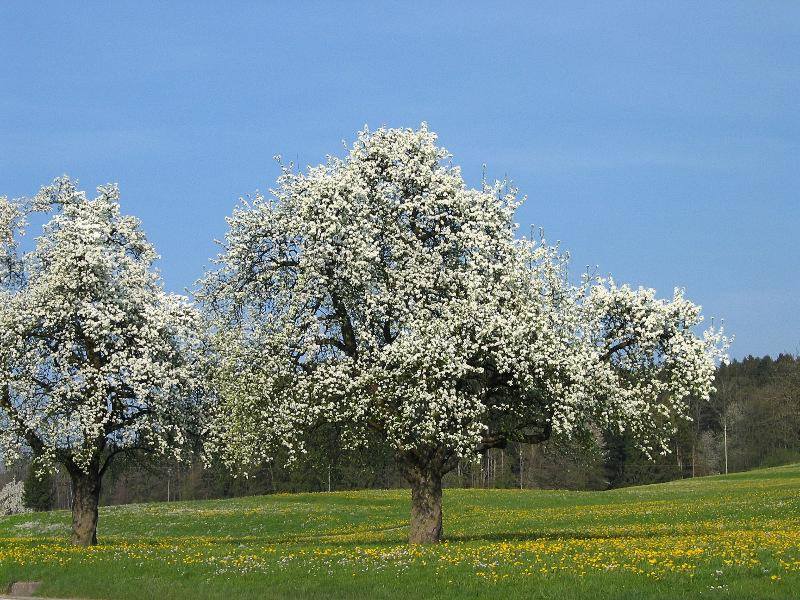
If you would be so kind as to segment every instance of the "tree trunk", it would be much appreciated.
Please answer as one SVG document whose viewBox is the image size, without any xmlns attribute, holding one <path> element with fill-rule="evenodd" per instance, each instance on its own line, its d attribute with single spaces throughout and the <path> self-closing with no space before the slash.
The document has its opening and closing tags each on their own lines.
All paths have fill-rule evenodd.
<svg viewBox="0 0 800 600">
<path fill-rule="evenodd" d="M 427 544 L 440 542 L 442 538 L 442 473 L 438 470 L 430 468 L 416 468 L 407 472 L 407 479 L 411 485 L 412 499 L 409 539 L 410 544 Z"/>
<path fill-rule="evenodd" d="M 72 490 L 73 494 L 72 507 L 72 535 L 71 540 L 73 545 L 88 546 L 97 544 L 97 536 L 98 508 L 101 485 L 101 479 L 99 473 L 90 470 L 90 473 L 72 473 Z"/>
</svg>

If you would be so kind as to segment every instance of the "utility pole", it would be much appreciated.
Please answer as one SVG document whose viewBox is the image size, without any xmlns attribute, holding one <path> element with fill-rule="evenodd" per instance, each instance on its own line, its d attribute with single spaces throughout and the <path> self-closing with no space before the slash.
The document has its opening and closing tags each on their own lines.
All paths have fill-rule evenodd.
<svg viewBox="0 0 800 600">
<path fill-rule="evenodd" d="M 723 423 L 724 455 L 724 462 L 725 474 L 728 475 L 728 455 L 727 432 L 727 414 L 723 412 Z"/>
<path fill-rule="evenodd" d="M 723 428 L 723 443 L 724 465 L 724 472 L 728 475 L 728 452 L 727 419 L 730 403 L 730 399 L 729 395 L 730 391 L 727 382 L 723 380 L 719 382 L 718 386 L 716 406 L 713 408 L 722 422 Z"/>
</svg>

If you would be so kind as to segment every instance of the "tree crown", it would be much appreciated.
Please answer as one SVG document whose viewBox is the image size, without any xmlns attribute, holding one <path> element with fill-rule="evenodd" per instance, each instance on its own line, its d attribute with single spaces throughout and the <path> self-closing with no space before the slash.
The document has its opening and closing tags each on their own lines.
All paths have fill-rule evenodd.
<svg viewBox="0 0 800 600">
<path fill-rule="evenodd" d="M 653 291 L 616 285 L 613 281 L 587 276 L 576 286 L 567 279 L 567 256 L 543 240 L 517 239 L 513 214 L 521 199 L 503 182 L 471 190 L 424 124 L 419 130 L 383 129 L 361 132 L 348 154 L 302 173 L 286 167 L 269 199 L 259 195 L 234 210 L 217 270 L 206 277 L 202 294 L 228 334 L 222 336 L 220 369 L 221 415 L 214 438 L 232 463 L 255 462 L 268 458 L 276 442 L 298 448 L 298 431 L 323 419 L 344 425 L 357 444 L 366 428 L 376 430 L 409 461 L 437 461 L 442 465 L 512 440 L 536 442 L 555 434 L 570 436 L 601 421 L 634 431 L 643 444 L 655 445 L 663 436 L 664 424 L 684 410 L 688 395 L 709 396 L 714 366 L 725 342 L 714 330 L 699 338 L 693 330 L 702 320 L 699 309 L 677 292 L 671 301 L 657 300 Z"/>
<path fill-rule="evenodd" d="M 182 446 L 186 428 L 196 417 L 196 401 L 199 388 L 203 325 L 199 315 L 185 298 L 165 293 L 153 264 L 158 256 L 142 231 L 138 219 L 120 214 L 118 189 L 112 185 L 99 188 L 97 197 L 89 200 L 68 178 L 60 178 L 31 199 L 14 200 L 0 199 L 0 255 L 3 265 L 0 277 L 0 417 L 3 421 L 0 444 L 8 457 L 25 447 L 31 448 L 44 465 L 61 462 L 71 469 L 103 468 L 113 454 L 134 448 L 164 451 Z M 32 250 L 22 252 L 19 240 L 30 214 L 41 213 L 51 216 Z"/>
</svg>

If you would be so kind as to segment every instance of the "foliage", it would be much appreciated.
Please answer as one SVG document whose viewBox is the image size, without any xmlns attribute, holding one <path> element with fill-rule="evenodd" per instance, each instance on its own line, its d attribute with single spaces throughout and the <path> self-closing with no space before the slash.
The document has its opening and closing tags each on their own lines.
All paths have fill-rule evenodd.
<svg viewBox="0 0 800 600">
<path fill-rule="evenodd" d="M 38 472 L 35 463 L 31 463 L 24 484 L 23 502 L 26 507 L 34 511 L 48 511 L 52 509 L 54 505 L 54 479 L 52 473 L 48 471 Z"/>
<path fill-rule="evenodd" d="M 782 354 L 774 359 L 768 356 L 757 358 L 751 356 L 722 367 L 719 371 L 716 382 L 717 391 L 710 406 L 701 415 L 704 427 L 714 432 L 721 449 L 722 426 L 727 421 L 728 427 L 730 466 L 731 470 L 740 470 L 795 460 L 800 454 L 800 357 L 789 354 Z"/>
<path fill-rule="evenodd" d="M 740 471 L 762 466 L 770 466 L 796 462 L 800 456 L 800 358 L 789 354 L 782 354 L 774 359 L 768 356 L 757 358 L 751 356 L 719 367 L 715 376 L 715 390 L 709 401 L 691 399 L 689 412 L 693 420 L 680 424 L 671 441 L 672 456 L 654 462 L 637 449 L 629 437 L 611 432 L 605 434 L 607 470 L 617 475 L 608 477 L 612 485 L 630 485 L 724 472 L 726 450 L 729 471 Z"/>
</svg>

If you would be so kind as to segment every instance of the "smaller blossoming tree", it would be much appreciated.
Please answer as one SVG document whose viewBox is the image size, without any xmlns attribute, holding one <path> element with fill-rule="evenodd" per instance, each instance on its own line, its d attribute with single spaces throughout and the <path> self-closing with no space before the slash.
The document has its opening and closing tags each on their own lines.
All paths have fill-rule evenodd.
<svg viewBox="0 0 800 600">
<path fill-rule="evenodd" d="M 34 198 L 13 201 L 0 197 L 0 449 L 8 460 L 24 452 L 33 452 L 39 470 L 61 463 L 72 478 L 72 543 L 84 545 L 95 544 L 102 477 L 117 454 L 134 450 L 178 453 L 187 441 L 187 432 L 197 427 L 203 336 L 202 319 L 184 298 L 165 293 L 153 265 L 157 256 L 136 219 L 121 214 L 116 186 L 101 187 L 96 198 L 90 199 L 65 177 L 44 188 Z M 20 240 L 31 214 L 42 213 L 51 217 L 32 249 L 24 251 Z"/>
<path fill-rule="evenodd" d="M 24 503 L 24 482 L 20 481 L 11 481 L 0 489 L 0 515 L 11 515 L 29 512 Z"/>
<path fill-rule="evenodd" d="M 442 538 L 442 477 L 461 461 L 511 442 L 539 443 L 555 435 L 569 439 L 597 425 L 631 431 L 644 448 L 660 449 L 674 419 L 685 414 L 688 396 L 707 397 L 724 341 L 714 330 L 700 337 L 693 331 L 702 319 L 699 308 L 677 291 L 671 301 L 658 300 L 652 290 L 634 289 L 589 276 L 576 286 L 567 278 L 567 257 L 548 243 L 517 238 L 513 215 L 520 201 L 502 184 L 470 190 L 432 133 L 425 126 L 418 130 L 383 129 L 362 132 L 348 154 L 300 174 L 286 167 L 271 198 L 259 196 L 234 210 L 217 271 L 207 276 L 202 294 L 219 319 L 218 412 L 210 442 L 233 465 L 246 467 L 271 457 L 277 444 L 302 452 L 302 432 L 322 421 L 338 423 L 354 446 L 364 442 L 369 430 L 391 444 L 412 491 L 410 542 L 436 542 Z"/>
</svg>

